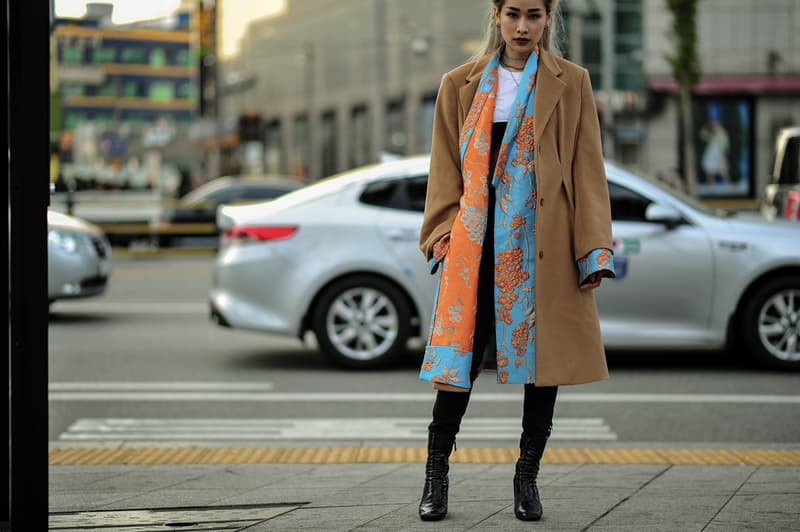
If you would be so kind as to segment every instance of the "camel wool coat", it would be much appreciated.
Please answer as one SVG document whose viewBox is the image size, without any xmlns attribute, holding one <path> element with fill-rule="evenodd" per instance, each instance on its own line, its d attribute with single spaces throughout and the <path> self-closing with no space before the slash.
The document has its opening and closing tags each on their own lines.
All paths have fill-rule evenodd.
<svg viewBox="0 0 800 532">
<path fill-rule="evenodd" d="M 610 202 L 604 170 L 599 123 L 588 74 L 585 69 L 542 50 L 536 84 L 534 112 L 536 186 L 538 199 L 535 232 L 536 252 L 535 296 L 536 300 L 536 350 L 535 385 L 540 386 L 570 385 L 608 379 L 608 373 L 593 290 L 580 290 L 577 260 L 598 248 L 612 249 Z M 445 74 L 438 94 L 434 122 L 430 169 L 423 225 L 421 229 L 420 246 L 427 259 L 432 259 L 434 244 L 449 233 L 458 212 L 463 188 L 459 147 L 459 136 L 483 72 L 491 56 L 486 56 Z M 435 385 L 441 389 L 454 389 L 449 385 Z"/>
</svg>

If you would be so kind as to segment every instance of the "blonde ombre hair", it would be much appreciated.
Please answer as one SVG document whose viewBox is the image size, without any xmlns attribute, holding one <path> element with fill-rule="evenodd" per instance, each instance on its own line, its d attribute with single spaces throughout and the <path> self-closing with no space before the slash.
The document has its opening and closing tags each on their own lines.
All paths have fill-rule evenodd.
<svg viewBox="0 0 800 532">
<path fill-rule="evenodd" d="M 472 59 L 478 59 L 499 49 L 504 43 L 500 29 L 497 25 L 495 15 L 500 12 L 506 0 L 491 0 L 491 5 L 488 11 L 488 23 L 483 42 Z M 555 55 L 561 55 L 561 51 L 559 47 L 559 41 L 562 24 L 559 6 L 559 0 L 543 0 L 547 14 L 551 16 L 551 23 L 545 29 L 540 44 L 541 48 Z"/>
</svg>

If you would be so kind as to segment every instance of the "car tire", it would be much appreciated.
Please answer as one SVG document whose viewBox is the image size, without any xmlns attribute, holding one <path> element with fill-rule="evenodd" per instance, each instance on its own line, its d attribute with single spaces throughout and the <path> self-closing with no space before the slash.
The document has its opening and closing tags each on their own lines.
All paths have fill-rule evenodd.
<svg viewBox="0 0 800 532">
<path fill-rule="evenodd" d="M 173 241 L 173 237 L 169 235 L 158 235 L 157 242 L 158 248 L 168 248 L 173 247 L 174 243 Z"/>
<path fill-rule="evenodd" d="M 312 315 L 312 326 L 322 352 L 340 366 L 355 369 L 372 369 L 384 366 L 404 351 L 409 338 L 411 310 L 406 296 L 401 290 L 387 280 L 378 277 L 361 275 L 338 280 L 324 289 L 317 300 Z"/>
<path fill-rule="evenodd" d="M 756 288 L 743 310 L 741 328 L 747 350 L 758 362 L 771 368 L 800 370 L 800 276 L 780 276 L 767 281 Z"/>
</svg>

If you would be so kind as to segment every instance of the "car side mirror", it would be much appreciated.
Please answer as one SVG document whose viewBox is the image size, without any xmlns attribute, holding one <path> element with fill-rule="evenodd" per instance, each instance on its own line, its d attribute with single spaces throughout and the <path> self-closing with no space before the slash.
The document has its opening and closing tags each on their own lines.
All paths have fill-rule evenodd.
<svg viewBox="0 0 800 532">
<path fill-rule="evenodd" d="M 645 219 L 649 222 L 662 224 L 671 229 L 683 222 L 683 217 L 681 213 L 672 207 L 663 204 L 653 203 L 646 208 L 645 215 Z"/>
</svg>

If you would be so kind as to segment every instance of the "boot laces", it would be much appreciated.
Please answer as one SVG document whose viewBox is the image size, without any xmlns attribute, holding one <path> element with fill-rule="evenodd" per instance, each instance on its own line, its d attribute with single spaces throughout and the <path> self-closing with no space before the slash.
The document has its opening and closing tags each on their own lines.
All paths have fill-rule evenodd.
<svg viewBox="0 0 800 532">
<path fill-rule="evenodd" d="M 435 478 L 442 479 L 446 477 L 449 469 L 448 462 L 448 458 L 446 454 L 441 452 L 430 452 L 426 464 L 426 478 Z"/>
<path fill-rule="evenodd" d="M 517 473 L 521 479 L 530 480 L 534 480 L 537 478 L 539 469 L 540 461 L 538 457 L 539 453 L 534 447 L 530 446 L 522 449 L 517 465 Z"/>
</svg>

